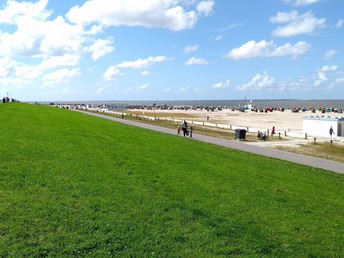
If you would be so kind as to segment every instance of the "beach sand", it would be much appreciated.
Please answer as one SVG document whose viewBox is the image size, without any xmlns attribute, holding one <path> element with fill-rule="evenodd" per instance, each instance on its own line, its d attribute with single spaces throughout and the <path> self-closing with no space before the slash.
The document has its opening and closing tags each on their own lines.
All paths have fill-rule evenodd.
<svg viewBox="0 0 344 258">
<path fill-rule="evenodd" d="M 264 131 L 269 130 L 275 125 L 276 131 L 292 131 L 301 132 L 303 127 L 303 118 L 306 116 L 326 116 L 339 117 L 343 118 L 344 114 L 336 113 L 326 113 L 324 114 L 318 111 L 315 114 L 310 111 L 294 113 L 291 110 L 267 112 L 267 113 L 262 112 L 244 111 L 246 112 L 234 111 L 228 109 L 224 109 L 220 111 L 214 111 L 214 112 L 203 110 L 179 110 L 176 109 L 172 110 L 136 110 L 149 116 L 163 115 L 167 117 L 172 116 L 175 118 L 205 122 L 207 121 L 207 117 L 209 117 L 208 122 L 242 127 L 247 128 L 247 127 L 257 129 Z"/>
</svg>

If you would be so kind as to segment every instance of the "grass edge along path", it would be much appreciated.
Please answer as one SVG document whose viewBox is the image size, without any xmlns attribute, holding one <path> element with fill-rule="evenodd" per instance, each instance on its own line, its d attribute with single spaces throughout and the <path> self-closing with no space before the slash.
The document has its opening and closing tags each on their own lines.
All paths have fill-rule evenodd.
<svg viewBox="0 0 344 258">
<path fill-rule="evenodd" d="M 334 172 L 339 173 L 344 173 L 344 163 L 327 159 L 324 159 L 312 156 L 270 148 L 259 146 L 250 145 L 240 141 L 227 140 L 222 138 L 207 136 L 206 135 L 194 134 L 193 139 L 218 145 L 229 148 L 235 149 L 268 157 L 285 160 L 292 162 L 309 166 L 314 167 L 320 168 Z M 90 112 L 78 110 L 73 110 L 75 111 L 87 114 L 88 115 L 99 117 L 110 120 L 127 124 L 152 130 L 170 134 L 176 134 L 176 131 L 172 129 L 158 126 L 147 123 L 143 123 L 132 120 L 123 119 L 99 113 L 94 112 Z"/>
<path fill-rule="evenodd" d="M 33 105 L 0 105 L 0 121 L 7 121 L 0 128 L 1 143 L 0 150 L 0 257 L 70 256 L 103 257 L 119 256 L 150 257 L 218 257 L 235 256 L 306 257 L 312 256 L 337 257 L 343 253 L 344 233 L 344 179 L 342 175 L 270 158 L 263 157 L 200 142 L 151 131 L 63 110 Z"/>
</svg>

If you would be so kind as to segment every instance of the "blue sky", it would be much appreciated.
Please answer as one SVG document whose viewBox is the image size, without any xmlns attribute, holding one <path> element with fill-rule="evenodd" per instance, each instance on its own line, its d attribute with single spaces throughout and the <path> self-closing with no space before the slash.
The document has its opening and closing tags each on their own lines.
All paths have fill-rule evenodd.
<svg viewBox="0 0 344 258">
<path fill-rule="evenodd" d="M 0 96 L 9 95 L 22 101 L 71 101 L 94 100 L 205 100 L 242 99 L 245 95 L 249 99 L 344 99 L 344 0 L 179 0 L 39 0 L 33 1 L 0 0 Z"/>
</svg>

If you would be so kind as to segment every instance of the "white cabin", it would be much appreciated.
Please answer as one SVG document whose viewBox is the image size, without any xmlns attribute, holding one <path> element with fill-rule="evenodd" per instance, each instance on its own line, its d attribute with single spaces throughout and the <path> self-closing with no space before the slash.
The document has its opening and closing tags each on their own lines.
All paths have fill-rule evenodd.
<svg viewBox="0 0 344 258">
<path fill-rule="evenodd" d="M 312 136 L 326 137 L 330 137 L 330 135 L 329 131 L 331 127 L 333 128 L 335 137 L 343 137 L 344 135 L 344 118 L 327 116 L 307 116 L 303 118 L 303 133 Z"/>
</svg>

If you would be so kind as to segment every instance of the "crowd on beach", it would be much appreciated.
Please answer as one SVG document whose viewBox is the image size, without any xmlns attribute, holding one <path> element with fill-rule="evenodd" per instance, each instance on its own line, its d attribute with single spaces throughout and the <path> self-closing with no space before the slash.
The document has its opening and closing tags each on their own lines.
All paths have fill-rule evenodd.
<svg viewBox="0 0 344 258">
<path fill-rule="evenodd" d="M 265 113 L 277 111 L 283 112 L 288 109 L 284 107 L 259 107 L 253 106 L 249 108 L 246 106 L 239 107 L 235 106 L 226 107 L 228 106 L 212 106 L 190 105 L 146 105 L 108 104 L 59 104 L 49 103 L 49 105 L 63 108 L 72 109 L 88 109 L 111 110 L 149 110 L 163 110 L 161 111 L 167 110 L 171 111 L 175 110 L 186 111 L 206 111 L 211 112 L 227 110 L 243 112 L 248 111 L 260 113 Z M 307 107 L 291 107 L 290 109 L 292 113 L 296 113 L 309 111 L 313 113 L 319 112 L 322 113 L 344 113 L 344 108 L 324 107 L 315 108 L 313 107 L 305 108 Z"/>
</svg>

